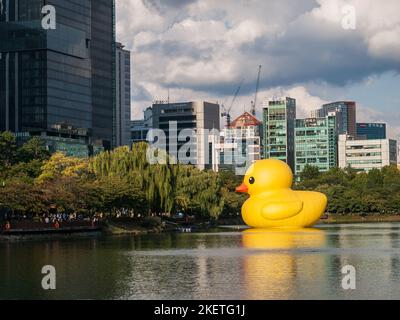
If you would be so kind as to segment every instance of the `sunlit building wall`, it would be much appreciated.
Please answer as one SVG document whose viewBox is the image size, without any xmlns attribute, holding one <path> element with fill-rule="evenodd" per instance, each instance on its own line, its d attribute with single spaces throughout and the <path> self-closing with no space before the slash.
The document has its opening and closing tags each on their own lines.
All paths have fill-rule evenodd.
<svg viewBox="0 0 400 320">
<path fill-rule="evenodd" d="M 355 140 L 346 135 L 340 135 L 339 138 L 338 148 L 339 154 L 339 167 L 342 168 L 351 167 L 359 171 L 369 171 L 373 169 L 380 169 L 386 166 L 397 164 L 397 141 L 388 139 L 378 140 Z"/>
<path fill-rule="evenodd" d="M 327 171 L 332 168 L 337 167 L 337 158 L 338 160 L 337 149 L 336 118 L 335 113 L 323 118 L 316 118 L 300 119 L 296 120 L 295 136 L 295 172 L 297 176 L 302 172 L 307 165 L 315 166 L 322 172 Z"/>
<path fill-rule="evenodd" d="M 264 158 L 278 159 L 287 163 L 292 168 L 293 172 L 295 168 L 295 137 L 294 133 L 295 129 L 296 109 L 296 100 L 288 97 L 284 97 L 286 98 L 266 100 L 262 105 L 263 109 L 264 143 Z"/>
</svg>

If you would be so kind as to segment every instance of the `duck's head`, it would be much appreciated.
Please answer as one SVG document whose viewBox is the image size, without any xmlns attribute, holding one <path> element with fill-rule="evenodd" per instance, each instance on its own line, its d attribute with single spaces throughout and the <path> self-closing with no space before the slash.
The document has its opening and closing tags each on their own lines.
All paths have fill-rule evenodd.
<svg viewBox="0 0 400 320">
<path fill-rule="evenodd" d="M 283 161 L 272 159 L 265 160 L 261 160 L 257 161 L 250 167 L 246 173 L 243 184 L 236 189 L 237 192 L 244 193 L 251 195 L 267 191 L 277 190 L 291 187 L 293 182 L 293 173 L 289 166 Z"/>
</svg>

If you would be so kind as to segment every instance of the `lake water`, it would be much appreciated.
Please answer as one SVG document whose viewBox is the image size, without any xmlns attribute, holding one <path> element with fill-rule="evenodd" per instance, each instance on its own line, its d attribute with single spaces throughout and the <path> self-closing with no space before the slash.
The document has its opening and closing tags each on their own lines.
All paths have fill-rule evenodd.
<svg viewBox="0 0 400 320">
<path fill-rule="evenodd" d="M 168 234 L 134 237 L 113 238 L 101 237 L 48 241 L 0 242 L 0 298 L 13 299 L 25 298 L 34 299 L 232 299 L 400 299 L 400 223 L 383 223 L 379 224 L 358 224 L 319 226 L 315 229 L 291 231 L 235 231 L 185 234 Z M 57 289 L 51 292 L 43 290 L 41 286 L 42 277 L 41 270 L 44 265 L 53 265 L 56 269 Z M 347 291 L 342 288 L 342 266 L 351 265 L 355 267 L 357 289 Z"/>
</svg>

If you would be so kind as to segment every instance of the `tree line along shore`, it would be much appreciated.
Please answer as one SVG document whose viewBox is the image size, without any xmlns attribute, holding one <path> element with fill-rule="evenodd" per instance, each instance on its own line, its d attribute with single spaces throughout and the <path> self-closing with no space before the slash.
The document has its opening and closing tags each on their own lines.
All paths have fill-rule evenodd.
<svg viewBox="0 0 400 320">
<path fill-rule="evenodd" d="M 147 221 L 152 226 L 151 219 L 155 217 L 170 216 L 182 213 L 202 221 L 211 221 L 237 219 L 240 215 L 240 209 L 247 196 L 235 193 L 235 188 L 242 182 L 242 178 L 229 171 L 216 173 L 211 171 L 201 171 L 192 166 L 172 164 L 168 156 L 165 164 L 150 165 L 147 160 L 148 145 L 144 143 L 134 144 L 132 148 L 122 147 L 110 152 L 103 152 L 93 157 L 83 159 L 66 156 L 62 153 L 49 154 L 40 138 L 36 137 L 19 146 L 11 133 L 5 132 L 0 135 L 0 213 L 6 212 L 25 219 L 30 219 L 52 212 L 64 214 L 76 214 L 82 217 L 99 216 L 112 219 L 125 218 Z M 319 172 L 317 168 L 309 166 L 301 173 L 300 182 L 294 183 L 294 188 L 300 190 L 315 190 L 325 193 L 329 200 L 327 211 L 330 217 L 327 221 L 354 221 L 391 219 L 396 221 L 400 214 L 400 171 L 395 167 L 386 167 L 381 170 L 373 170 L 368 173 L 358 173 L 352 169 L 333 169 L 328 172 Z"/>
</svg>

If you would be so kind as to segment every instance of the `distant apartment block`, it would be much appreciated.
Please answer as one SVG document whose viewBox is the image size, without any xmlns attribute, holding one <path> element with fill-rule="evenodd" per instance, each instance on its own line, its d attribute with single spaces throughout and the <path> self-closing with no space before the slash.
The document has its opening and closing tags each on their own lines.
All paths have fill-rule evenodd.
<svg viewBox="0 0 400 320">
<path fill-rule="evenodd" d="M 147 140 L 147 135 L 149 131 L 149 128 L 145 126 L 145 124 L 144 120 L 132 120 L 131 123 L 131 144 L 133 144 L 141 142 L 146 142 Z"/>
<path fill-rule="evenodd" d="M 359 171 L 369 171 L 373 169 L 380 169 L 386 166 L 397 164 L 397 141 L 388 139 L 378 140 L 354 140 L 353 138 L 346 135 L 340 135 L 339 138 L 338 150 L 339 154 L 339 167 L 342 168 L 351 167 Z"/>
<path fill-rule="evenodd" d="M 218 104 L 206 102 L 189 102 L 179 103 L 157 102 L 152 106 L 152 118 L 153 128 L 160 129 L 165 133 L 165 137 L 164 141 L 159 138 L 158 142 L 163 145 L 168 152 L 172 154 L 182 151 L 182 147 L 191 147 L 186 153 L 188 164 L 194 165 L 201 170 L 208 169 L 218 171 L 218 158 L 217 145 L 219 141 L 220 119 L 220 107 Z M 219 131 L 214 135 L 213 130 Z"/>
<path fill-rule="evenodd" d="M 347 134 L 355 137 L 357 136 L 356 115 L 356 103 L 352 101 L 340 101 L 323 105 L 320 109 L 313 111 L 311 115 L 312 118 L 322 118 L 333 112 L 336 114 L 337 121 L 336 119 L 337 130 L 338 134 Z"/>
<path fill-rule="evenodd" d="M 239 174 L 244 174 L 248 167 L 256 161 L 261 159 L 261 145 L 262 123 L 247 111 L 232 122 L 229 127 L 225 128 L 221 133 L 221 143 L 219 148 L 220 154 L 220 171 L 225 169 L 234 171 Z"/>
<path fill-rule="evenodd" d="M 302 172 L 307 165 L 318 167 L 321 172 L 329 171 L 332 168 L 337 167 L 338 156 L 337 151 L 336 117 L 334 113 L 322 118 L 316 118 L 300 119 L 296 120 L 295 135 L 295 172 L 297 176 Z"/>
<path fill-rule="evenodd" d="M 140 142 L 148 142 L 147 137 L 149 130 L 153 127 L 152 116 L 152 108 L 150 107 L 144 111 L 144 116 L 143 120 L 132 120 L 131 123 L 131 144 L 137 143 Z"/>
<path fill-rule="evenodd" d="M 387 137 L 386 124 L 384 123 L 357 123 L 357 137 L 361 139 L 373 140 L 386 139 Z"/>
<path fill-rule="evenodd" d="M 114 146 L 123 146 L 130 145 L 131 141 L 131 69 L 131 54 L 129 50 L 124 49 L 124 46 L 120 43 L 116 43 L 116 98 L 115 123 Z"/>
<path fill-rule="evenodd" d="M 278 159 L 286 162 L 295 172 L 295 136 L 296 100 L 288 97 L 283 98 L 267 100 L 262 104 L 263 108 L 263 122 L 264 130 L 263 134 L 264 138 L 264 157 L 267 158 Z"/>
</svg>

